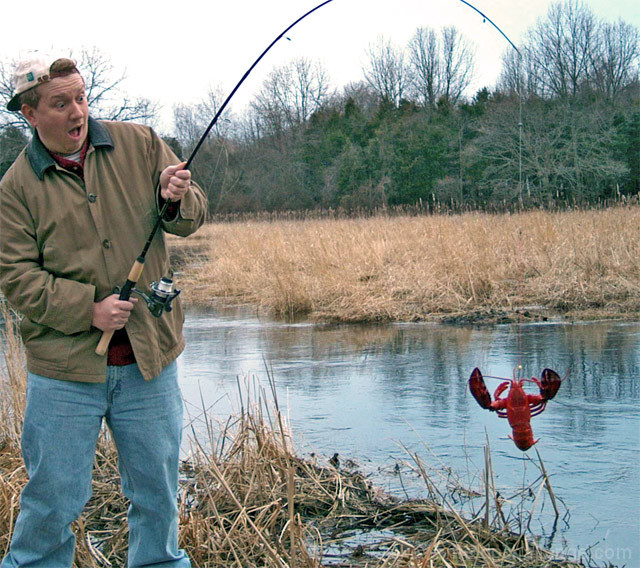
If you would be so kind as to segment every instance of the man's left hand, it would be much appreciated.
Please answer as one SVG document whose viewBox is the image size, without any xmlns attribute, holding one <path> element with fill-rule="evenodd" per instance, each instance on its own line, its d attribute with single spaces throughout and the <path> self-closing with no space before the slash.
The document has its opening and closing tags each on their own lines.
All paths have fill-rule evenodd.
<svg viewBox="0 0 640 568">
<path fill-rule="evenodd" d="M 173 202 L 179 201 L 186 193 L 190 186 L 191 175 L 189 170 L 183 169 L 187 162 L 185 162 L 165 168 L 160 176 L 160 189 L 162 198 L 166 200 L 169 199 Z"/>
</svg>

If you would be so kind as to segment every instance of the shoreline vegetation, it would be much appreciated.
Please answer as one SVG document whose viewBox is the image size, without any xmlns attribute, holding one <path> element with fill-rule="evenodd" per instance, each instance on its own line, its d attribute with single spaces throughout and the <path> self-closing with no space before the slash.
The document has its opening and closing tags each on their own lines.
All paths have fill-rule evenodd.
<svg viewBox="0 0 640 568">
<path fill-rule="evenodd" d="M 529 500 L 530 511 L 524 513 L 522 495 L 539 494 L 545 484 L 551 497 L 552 493 L 541 461 L 539 470 L 543 473 L 533 485 L 505 498 L 495 488 L 488 449 L 485 470 L 471 489 L 456 482 L 454 488 L 442 493 L 429 465 L 416 454 L 408 454 L 401 467 L 424 482 L 428 498 L 402 500 L 379 489 L 348 460 L 338 461 L 317 456 L 298 458 L 291 430 L 279 409 L 274 381 L 270 377 L 268 390 L 251 380 L 238 381 L 242 409 L 223 423 L 213 424 L 204 409 L 200 416 L 190 416 L 191 452 L 181 463 L 179 500 L 180 546 L 187 551 L 195 568 L 319 568 L 324 566 L 366 568 L 470 567 L 474 566 L 536 568 L 550 565 L 559 568 L 580 568 L 586 565 L 552 553 L 524 535 L 539 499 Z M 77 542 L 74 568 L 122 567 L 126 565 L 127 530 L 126 517 L 127 502 L 121 494 L 116 451 L 105 429 L 99 440 L 94 469 L 92 496 L 80 519 L 73 524 Z M 10 313 L 3 307 L 5 326 L 2 339 L 6 368 L 0 371 L 0 555 L 5 555 L 19 508 L 19 494 L 27 479 L 19 444 L 25 390 L 24 354 Z M 460 508 L 464 500 L 479 499 L 482 504 L 473 515 L 463 513 L 450 505 L 455 501 Z"/>
<path fill-rule="evenodd" d="M 382 215 L 360 218 L 256 219 L 209 223 L 193 236 L 186 239 L 170 238 L 169 244 L 178 287 L 182 289 L 183 302 L 191 308 L 238 304 L 254 306 L 259 313 L 285 318 L 337 323 L 368 322 L 426 321 L 448 323 L 501 323 L 549 320 L 637 319 L 640 314 L 640 206 L 619 205 L 603 209 L 489 214 L 473 213 L 426 215 Z"/>
</svg>

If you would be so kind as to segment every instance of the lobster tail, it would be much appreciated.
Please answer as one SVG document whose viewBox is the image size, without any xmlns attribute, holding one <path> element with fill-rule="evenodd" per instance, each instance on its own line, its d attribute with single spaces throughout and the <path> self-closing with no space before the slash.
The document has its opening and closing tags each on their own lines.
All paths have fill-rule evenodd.
<svg viewBox="0 0 640 568">
<path fill-rule="evenodd" d="M 491 396 L 486 386 L 480 370 L 476 367 L 472 372 L 469 381 L 469 387 L 472 395 L 481 407 L 487 409 L 492 410 L 491 405 Z"/>
<path fill-rule="evenodd" d="M 541 376 L 540 387 L 540 393 L 544 400 L 547 401 L 555 397 L 561 385 L 562 380 L 556 372 L 550 369 L 544 369 Z"/>
<path fill-rule="evenodd" d="M 539 440 L 534 440 L 533 435 L 531 428 L 526 431 L 519 431 L 513 430 L 513 435 L 509 437 L 514 441 L 517 448 L 524 452 L 531 448 Z"/>
</svg>

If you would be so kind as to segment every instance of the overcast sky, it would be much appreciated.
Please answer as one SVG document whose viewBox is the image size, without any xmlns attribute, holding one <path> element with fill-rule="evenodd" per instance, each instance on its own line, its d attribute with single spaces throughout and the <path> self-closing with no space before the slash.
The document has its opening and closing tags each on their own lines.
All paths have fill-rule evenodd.
<svg viewBox="0 0 640 568">
<path fill-rule="evenodd" d="M 118 71 L 127 70 L 127 93 L 161 101 L 165 109 L 164 116 L 170 116 L 172 106 L 179 102 L 192 103 L 204 98 L 209 87 L 220 87 L 226 96 L 257 57 L 278 34 L 321 0 L 248 0 L 216 1 L 112 0 L 107 4 L 98 2 L 64 5 L 48 0 L 29 0 L 28 9 L 14 11 L 15 18 L 12 22 L 5 11 L 0 46 L 3 59 L 17 57 L 31 49 L 62 50 L 97 47 L 110 58 Z M 494 85 L 500 70 L 502 53 L 511 48 L 505 39 L 473 10 L 458 0 L 333 0 L 292 29 L 287 35 L 291 41 L 281 40 L 254 71 L 233 100 L 232 109 L 239 110 L 250 99 L 273 66 L 285 64 L 297 57 L 320 60 L 336 87 L 361 78 L 367 50 L 381 36 L 401 47 L 405 46 L 418 26 L 437 28 L 453 24 L 475 45 L 477 71 L 473 89 Z M 494 21 L 517 46 L 525 32 L 547 13 L 552 0 L 477 0 L 469 2 Z M 609 21 L 621 19 L 640 28 L 640 3 L 634 0 L 589 0 L 584 3 L 599 17 Z"/>
</svg>

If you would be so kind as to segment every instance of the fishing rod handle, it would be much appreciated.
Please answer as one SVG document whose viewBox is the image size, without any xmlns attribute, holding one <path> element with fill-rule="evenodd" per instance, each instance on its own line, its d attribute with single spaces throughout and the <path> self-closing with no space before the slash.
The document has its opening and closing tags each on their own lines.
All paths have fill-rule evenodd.
<svg viewBox="0 0 640 568">
<path fill-rule="evenodd" d="M 120 291 L 119 300 L 129 300 L 133 288 L 142 274 L 144 266 L 144 258 L 138 256 L 131 269 L 126 282 Z M 114 329 L 109 331 L 104 331 L 98 344 L 95 351 L 96 355 L 104 356 L 107 352 L 109 344 L 114 333 Z"/>
<path fill-rule="evenodd" d="M 141 276 L 144 266 L 146 255 L 153 239 L 162 222 L 165 213 L 171 203 L 171 199 L 167 199 L 164 204 L 156 222 L 140 255 L 136 260 L 130 270 L 127 280 L 120 291 L 119 300 L 129 300 L 131 292 Z M 104 331 L 94 353 L 100 356 L 105 356 L 114 331 Z"/>
</svg>

